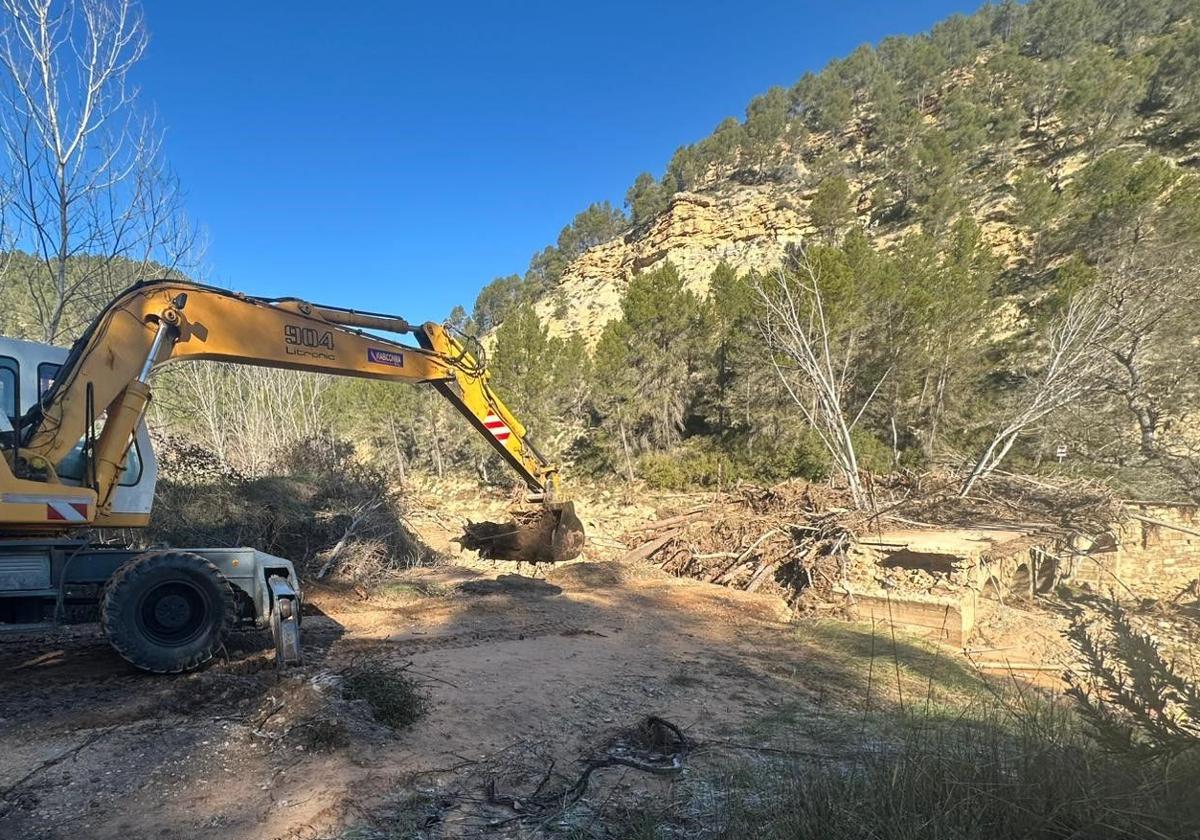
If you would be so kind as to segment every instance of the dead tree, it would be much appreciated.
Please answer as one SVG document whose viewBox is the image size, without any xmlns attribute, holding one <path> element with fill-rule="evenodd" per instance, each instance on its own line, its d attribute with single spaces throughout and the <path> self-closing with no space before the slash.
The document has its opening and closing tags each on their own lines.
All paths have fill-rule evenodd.
<svg viewBox="0 0 1200 840">
<path fill-rule="evenodd" d="M 1094 288 L 1075 295 L 1048 324 L 1045 338 L 1046 354 L 1037 372 L 1027 378 L 1026 384 L 1016 396 L 1013 408 L 979 456 L 960 488 L 960 496 L 967 496 L 976 484 L 998 468 L 1022 433 L 1054 412 L 1075 402 L 1093 387 L 1107 360 L 1108 346 L 1115 324 L 1112 314 L 1105 303 L 1103 289 Z"/>
<path fill-rule="evenodd" d="M 155 374 L 170 379 L 171 387 L 163 389 L 164 399 L 151 404 L 156 428 L 168 428 L 173 420 L 186 417 L 189 433 L 219 458 L 221 462 L 251 476 L 269 475 L 277 466 L 279 457 L 299 442 L 323 437 L 327 430 L 327 395 L 332 379 L 327 376 L 303 372 L 208 363 L 180 363 Z"/>
<path fill-rule="evenodd" d="M 1149 460 L 1163 454 L 1160 434 L 1172 418 L 1177 420 L 1200 399 L 1196 386 L 1195 367 L 1200 358 L 1200 351 L 1195 342 L 1195 325 L 1200 317 L 1200 295 L 1197 291 L 1196 251 L 1171 240 L 1165 242 L 1143 241 L 1137 248 L 1100 262 L 1099 269 L 1107 294 L 1106 301 L 1117 328 L 1109 349 L 1113 361 L 1104 380 L 1105 388 L 1122 402 L 1137 423 L 1140 453 Z"/>
<path fill-rule="evenodd" d="M 849 400 L 858 348 L 857 336 L 852 329 L 838 328 L 831 324 L 823 301 L 821 267 L 806 248 L 797 252 L 793 271 L 776 273 L 760 281 L 756 289 L 761 306 L 758 321 L 774 369 L 789 395 L 821 440 L 847 485 L 856 506 L 861 509 L 868 506 L 869 500 L 862 484 L 854 442 L 850 432 L 882 383 L 882 377 L 854 417 L 850 416 Z"/>
</svg>

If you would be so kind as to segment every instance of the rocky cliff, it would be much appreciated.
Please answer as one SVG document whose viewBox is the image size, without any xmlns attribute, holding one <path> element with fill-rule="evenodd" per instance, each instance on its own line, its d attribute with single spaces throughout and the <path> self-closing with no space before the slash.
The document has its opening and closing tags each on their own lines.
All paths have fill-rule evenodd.
<svg viewBox="0 0 1200 840">
<path fill-rule="evenodd" d="M 798 183 L 772 183 L 750 186 L 721 185 L 709 193 L 685 192 L 674 194 L 667 208 L 649 222 L 582 254 L 568 265 L 557 288 L 534 304 L 538 315 L 553 336 L 581 335 L 593 346 L 606 323 L 620 316 L 621 298 L 632 276 L 671 261 L 694 292 L 705 295 L 713 271 L 722 261 L 741 274 L 751 271 L 766 272 L 779 269 L 789 247 L 818 235 L 808 210 L 815 190 L 802 188 Z M 1007 220 L 1005 182 L 971 202 L 968 210 L 980 225 L 983 237 L 1010 267 L 1018 262 L 1028 246 L 1027 237 Z M 883 245 L 897 241 L 920 226 L 915 223 L 887 226 L 871 225 L 871 181 L 850 181 L 859 219 L 872 239 Z M 1076 169 L 1075 155 L 1064 161 L 1063 169 Z"/>
<path fill-rule="evenodd" d="M 535 305 L 539 316 L 555 335 L 581 334 L 590 344 L 596 342 L 605 323 L 619 316 L 621 296 L 634 274 L 656 268 L 668 260 L 676 266 L 694 291 L 703 294 L 714 269 L 723 261 L 741 273 L 752 270 L 766 271 L 778 267 L 788 245 L 798 242 L 813 231 L 796 195 L 769 187 L 743 187 L 717 194 L 677 193 L 666 210 L 647 224 L 586 252 L 568 266 L 557 289 Z"/>
<path fill-rule="evenodd" d="M 1093 4 L 1085 16 L 1073 0 L 1034 0 L 1028 4 L 988 4 L 969 17 L 956 16 L 923 35 L 887 39 L 876 49 L 864 47 L 815 74 L 806 74 L 789 90 L 774 88 L 748 104 L 745 120 L 726 119 L 710 136 L 677 151 L 660 179 L 643 172 L 634 183 L 627 203 L 637 224 L 615 238 L 580 253 L 560 236 L 558 256 L 576 255 L 559 275 L 533 263 L 526 278 L 534 290 L 536 312 L 554 335 L 579 334 L 594 344 L 605 324 L 619 315 L 621 298 L 632 276 L 671 261 L 694 291 L 704 292 L 714 269 L 723 261 L 739 272 L 777 270 L 789 246 L 817 234 L 809 208 L 825 184 L 820 214 L 831 227 L 851 213 L 876 245 L 892 246 L 917 229 L 941 236 L 961 214 L 970 215 L 1012 276 L 996 291 L 1035 287 L 1073 252 L 1089 251 L 1056 235 L 1088 215 L 1087 201 L 1096 204 L 1095 221 L 1164 200 L 1175 177 L 1161 177 L 1162 164 L 1181 174 L 1200 165 L 1200 97 L 1194 96 L 1200 28 L 1192 2 L 1155 3 L 1155 13 L 1129 15 L 1123 4 Z M 1073 185 L 1084 168 L 1094 173 L 1081 202 Z M 1156 166 L 1135 172 L 1129 162 L 1156 157 Z M 491 306 L 487 326 L 503 318 L 503 306 Z M 601 241 L 619 228 L 619 223 L 584 241 Z M 507 305 L 528 301 L 528 291 L 511 295 Z"/>
</svg>

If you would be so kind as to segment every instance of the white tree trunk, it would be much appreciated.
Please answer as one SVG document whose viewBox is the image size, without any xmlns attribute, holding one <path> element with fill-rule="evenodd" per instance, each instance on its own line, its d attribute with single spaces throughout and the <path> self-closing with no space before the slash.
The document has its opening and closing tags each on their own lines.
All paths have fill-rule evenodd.
<svg viewBox="0 0 1200 840">
<path fill-rule="evenodd" d="M 848 489 L 856 507 L 864 510 L 871 502 L 863 487 L 852 434 L 854 424 L 847 404 L 850 374 L 856 360 L 856 343 L 853 337 L 837 337 L 827 319 L 822 296 L 819 266 L 809 258 L 807 251 L 801 250 L 793 273 L 779 273 L 761 282 L 756 289 L 761 306 L 758 324 L 767 347 L 770 360 L 780 380 L 808 423 L 820 438 Z M 877 393 L 881 379 L 866 402 Z M 865 403 L 855 415 L 855 421 L 866 407 Z"/>
</svg>

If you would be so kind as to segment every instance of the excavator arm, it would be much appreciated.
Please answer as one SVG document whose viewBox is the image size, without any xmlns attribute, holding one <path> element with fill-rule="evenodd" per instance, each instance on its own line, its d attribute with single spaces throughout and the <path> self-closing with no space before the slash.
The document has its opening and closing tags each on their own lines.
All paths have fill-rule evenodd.
<svg viewBox="0 0 1200 840">
<path fill-rule="evenodd" d="M 460 340 L 436 322 L 415 326 L 398 317 L 311 304 L 300 300 L 256 298 L 217 288 L 158 279 L 137 284 L 118 296 L 94 321 L 72 349 L 49 392 L 21 419 L 8 460 L 18 483 L 37 481 L 59 485 L 55 468 L 82 438 L 87 440 L 87 471 L 84 491 L 95 495 L 88 505 L 88 521 L 103 525 L 131 440 L 150 400 L 149 375 L 154 368 L 178 360 L 210 360 L 432 386 L 444 396 L 520 476 L 543 513 L 520 540 L 502 529 L 484 534 L 469 532 L 463 544 L 495 556 L 546 562 L 576 556 L 583 543 L 582 527 L 570 503 L 558 500 L 559 470 L 534 448 L 524 427 L 490 386 L 488 371 Z M 414 347 L 364 330 L 413 335 Z M 93 440 L 89 438 L 102 411 L 105 420 Z M 536 531 L 541 542 L 536 545 L 526 537 Z"/>
</svg>

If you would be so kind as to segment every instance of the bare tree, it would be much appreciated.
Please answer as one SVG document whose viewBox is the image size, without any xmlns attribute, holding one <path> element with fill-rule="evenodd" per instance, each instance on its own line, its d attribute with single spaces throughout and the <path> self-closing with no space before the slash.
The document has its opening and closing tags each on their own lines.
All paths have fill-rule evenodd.
<svg viewBox="0 0 1200 840">
<path fill-rule="evenodd" d="M 24 277 L 44 341 L 54 341 L 81 322 L 118 289 L 157 266 L 158 273 L 174 271 L 194 243 L 194 234 L 182 220 L 181 191 L 161 156 L 162 133 L 152 118 L 138 111 L 136 90 L 128 75 L 145 51 L 148 38 L 135 0 L 0 0 L 4 21 L 0 31 L 0 67 L 2 71 L 0 131 L 12 168 L 13 216 L 20 225 L 18 244 L 35 254 L 37 265 Z"/>
<path fill-rule="evenodd" d="M 1137 424 L 1140 454 L 1149 460 L 1162 454 L 1162 431 L 1173 420 L 1179 420 L 1200 398 L 1195 366 L 1200 362 L 1200 347 L 1196 343 L 1196 325 L 1200 320 L 1200 281 L 1195 262 L 1195 248 L 1182 249 L 1176 242 L 1143 246 L 1101 261 L 1099 268 L 1108 307 L 1116 329 L 1109 348 L 1113 362 L 1102 380 L 1106 390 L 1124 404 Z"/>
<path fill-rule="evenodd" d="M 960 496 L 967 496 L 976 484 L 996 470 L 1025 430 L 1057 411 L 1077 401 L 1094 386 L 1106 364 L 1115 323 L 1102 288 L 1094 287 L 1072 297 L 1063 309 L 1047 325 L 1045 339 L 1045 356 L 1037 370 L 1027 377 L 1025 386 L 1014 397 L 1013 408 L 979 456 L 960 488 Z"/>
<path fill-rule="evenodd" d="M 857 507 L 866 508 L 870 504 L 861 481 L 852 430 L 886 376 L 886 372 L 851 418 L 850 400 L 855 388 L 852 379 L 860 347 L 860 337 L 855 329 L 838 328 L 830 322 L 823 296 L 820 263 L 803 247 L 796 252 L 794 271 L 779 271 L 759 282 L 756 289 L 761 305 L 758 325 L 769 350 L 772 365 L 787 392 L 821 440 L 846 483 Z"/>
<path fill-rule="evenodd" d="M 5 300 L 4 295 L 11 283 L 11 268 L 14 262 L 15 230 L 11 219 L 13 202 L 11 192 L 11 186 L 0 179 L 0 301 Z M 8 311 L 0 311 L 0 334 L 8 335 L 12 334 Z"/>
<path fill-rule="evenodd" d="M 155 403 L 154 428 L 169 431 L 172 419 L 181 418 L 185 433 L 215 453 L 222 462 L 250 476 L 270 474 L 278 464 L 280 456 L 297 443 L 326 434 L 326 393 L 332 380 L 330 376 L 294 371 L 207 362 L 179 362 L 155 374 L 167 380 L 158 391 L 163 398 Z"/>
</svg>

